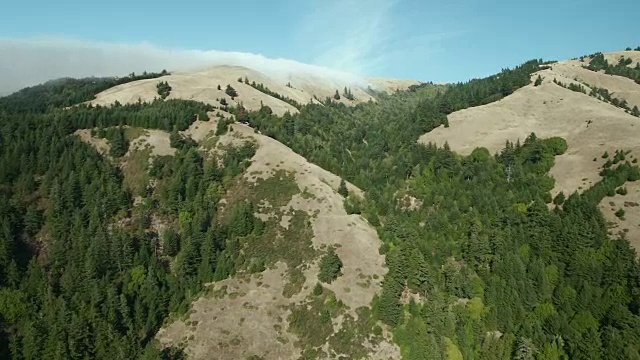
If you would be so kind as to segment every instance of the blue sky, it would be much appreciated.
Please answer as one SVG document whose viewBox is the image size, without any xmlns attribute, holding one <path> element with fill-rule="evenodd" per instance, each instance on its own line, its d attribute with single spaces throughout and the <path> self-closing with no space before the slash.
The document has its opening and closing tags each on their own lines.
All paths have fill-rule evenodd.
<svg viewBox="0 0 640 360">
<path fill-rule="evenodd" d="M 612 51 L 640 45 L 640 32 L 637 25 L 640 12 L 640 0 L 622 0 L 611 6 L 596 0 L 541 0 L 535 1 L 469 0 L 434 1 L 426 0 L 300 0 L 170 1 L 111 1 L 93 2 L 70 0 L 63 3 L 46 0 L 6 1 L 0 14 L 0 57 L 14 61 L 8 65 L 0 63 L 0 70 L 29 66 L 59 68 L 60 76 L 68 74 L 63 65 L 47 64 L 48 52 L 37 53 L 41 63 L 20 52 L 26 47 L 32 50 L 34 41 L 61 56 L 70 43 L 92 48 L 93 56 L 73 55 L 76 62 L 91 62 L 102 56 L 101 66 L 117 71 L 124 71 L 111 65 L 119 59 L 143 57 L 137 64 L 145 65 L 151 55 L 144 51 L 168 57 L 174 54 L 188 65 L 193 58 L 201 57 L 199 64 L 207 60 L 201 53 L 211 50 L 258 54 L 271 58 L 281 58 L 343 70 L 360 75 L 418 79 L 424 81 L 461 81 L 490 74 L 532 58 L 563 59 L 599 51 Z M 121 53 L 112 60 L 113 50 L 134 52 L 138 55 L 125 56 Z M 166 60 L 172 66 L 179 66 L 178 62 Z M 158 66 L 159 60 L 148 65 Z M 97 65 L 86 70 L 95 71 Z"/>
</svg>

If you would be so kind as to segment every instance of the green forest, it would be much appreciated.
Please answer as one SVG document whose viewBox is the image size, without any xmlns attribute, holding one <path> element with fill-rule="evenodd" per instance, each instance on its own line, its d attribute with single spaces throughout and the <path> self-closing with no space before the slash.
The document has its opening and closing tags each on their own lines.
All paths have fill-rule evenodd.
<svg viewBox="0 0 640 360">
<path fill-rule="evenodd" d="M 530 83 L 531 74 L 548 64 L 540 60 L 533 60 L 493 76 L 445 86 L 426 84 L 390 95 L 378 94 L 378 101 L 351 107 L 335 103 L 301 105 L 299 114 L 274 115 L 268 106 L 252 113 L 240 107 L 230 110 L 257 130 L 284 143 L 314 163 L 361 187 L 367 198 L 357 202 L 340 186 L 350 213 L 361 213 L 378 231 L 389 270 L 370 316 L 388 326 L 405 359 L 640 359 L 640 266 L 626 238 L 611 238 L 597 203 L 640 177 L 640 169 L 618 151 L 615 162 L 603 157 L 602 180 L 581 194 L 567 194 L 551 199 L 554 181 L 548 174 L 556 157 L 568 150 L 564 139 L 529 136 L 521 142 L 508 142 L 497 155 L 479 147 L 468 156 L 456 155 L 447 144 L 417 144 L 419 136 L 439 126 L 448 126 L 447 115 L 458 110 L 497 101 Z M 185 313 L 206 282 L 221 280 L 237 272 L 238 239 L 264 232 L 264 224 L 253 216 L 253 203 L 244 204 L 220 221 L 218 202 L 248 165 L 256 149 L 249 145 L 229 150 L 220 162 L 205 156 L 190 141 L 177 134 L 213 108 L 200 102 L 164 99 L 127 105 L 66 107 L 92 98 L 100 90 L 87 79 L 65 82 L 52 94 L 48 84 L 0 99 L 0 359 L 181 359 L 181 349 L 158 349 L 152 340 L 158 329 L 173 316 Z M 156 158 L 148 171 L 156 186 L 147 188 L 140 205 L 134 206 L 134 195 L 124 185 L 121 169 L 72 134 L 78 129 L 98 128 L 103 136 L 120 144 L 119 155 L 129 147 L 118 127 L 125 126 L 171 131 L 177 155 Z M 322 281 L 329 283 L 341 273 L 342 262 L 331 249 L 322 259 Z M 169 225 L 159 235 L 152 225 L 154 218 L 165 219 Z M 404 206 L 403 197 L 414 197 L 421 205 L 417 210 Z M 400 302 L 404 291 L 416 293 L 420 301 Z"/>
<path fill-rule="evenodd" d="M 158 73 L 149 73 L 145 72 L 139 76 L 133 73 L 127 76 L 116 78 L 112 77 L 73 79 L 75 78 L 63 78 L 49 81 L 41 85 L 25 88 L 8 96 L 0 98 L 0 109 L 9 112 L 43 112 L 53 108 L 62 108 L 78 104 L 87 101 L 93 100 L 97 94 L 112 87 L 134 81 L 138 80 L 149 79 L 170 75 L 165 69 Z"/>
<path fill-rule="evenodd" d="M 68 109 L 51 108 L 43 113 L 34 112 L 43 105 L 34 101 L 31 109 L 16 111 L 21 106 L 6 100 L 1 111 L 0 150 L 0 226 L 0 359 L 136 359 L 179 358 L 179 351 L 168 349 L 162 353 L 149 343 L 170 313 L 184 313 L 205 282 L 225 278 L 234 271 L 233 262 L 225 259 L 229 239 L 252 232 L 253 226 L 244 220 L 253 213 L 240 213 L 227 224 L 213 224 L 219 201 L 229 183 L 226 179 L 235 177 L 245 169 L 255 150 L 249 145 L 227 151 L 220 168 L 217 161 L 208 160 L 186 141 L 175 155 L 156 159 L 149 173 L 157 183 L 138 207 L 132 207 L 133 195 L 125 189 L 120 169 L 72 134 L 76 129 L 125 125 L 168 130 L 184 130 L 199 116 L 204 121 L 210 106 L 192 101 L 173 100 L 108 107 L 79 106 Z M 167 220 L 163 243 L 159 243 L 159 234 L 149 227 L 153 215 Z M 64 89 L 71 94 L 82 93 L 85 87 L 72 82 Z M 102 132 L 106 138 L 122 138 L 121 132 L 112 128 Z M 120 156 L 129 144 L 123 142 Z"/>
<path fill-rule="evenodd" d="M 317 164 L 344 177 L 367 192 L 367 200 L 359 210 L 378 230 L 384 244 L 380 251 L 386 254 L 389 271 L 384 281 L 383 292 L 374 304 L 374 316 L 391 326 L 406 359 L 640 359 L 640 271 L 635 253 L 626 239 L 612 239 L 607 234 L 607 225 L 596 205 L 605 197 L 612 194 L 626 182 L 640 179 L 639 168 L 625 160 L 603 165 L 602 180 L 584 193 L 556 197 L 556 205 L 549 209 L 554 181 L 548 175 L 555 156 L 566 152 L 566 142 L 562 138 L 540 139 L 533 133 L 521 144 L 506 142 L 503 150 L 494 156 L 481 147 L 465 158 L 457 155 L 445 144 L 418 145 L 418 137 L 438 126 L 448 126 L 446 115 L 457 110 L 498 100 L 530 82 L 530 74 L 546 64 L 540 61 L 532 61 L 491 77 L 454 85 L 441 89 L 430 84 L 380 99 L 379 103 L 346 107 L 342 105 L 306 105 L 299 114 L 278 118 L 265 111 L 249 114 L 251 124 L 264 133 L 279 140 Z M 405 287 L 422 296 L 422 302 L 403 305 L 399 299 Z M 420 211 L 406 210 L 398 194 L 413 196 L 423 204 Z"/>
</svg>

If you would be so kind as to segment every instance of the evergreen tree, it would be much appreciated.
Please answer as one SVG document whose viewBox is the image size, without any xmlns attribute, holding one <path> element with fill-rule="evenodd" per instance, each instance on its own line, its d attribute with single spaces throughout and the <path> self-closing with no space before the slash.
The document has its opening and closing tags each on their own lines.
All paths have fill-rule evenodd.
<svg viewBox="0 0 640 360">
<path fill-rule="evenodd" d="M 349 192 L 345 182 L 344 179 L 341 179 L 338 189 L 338 193 L 345 198 L 349 196 Z"/>
<path fill-rule="evenodd" d="M 320 264 L 320 270 L 318 276 L 319 280 L 326 283 L 330 283 L 334 281 L 340 275 L 343 264 L 333 248 L 331 248 L 328 253 L 324 255 L 321 259 Z"/>
<path fill-rule="evenodd" d="M 542 77 L 540 76 L 542 75 L 538 75 L 538 76 L 535 81 L 534 86 L 536 86 L 536 87 L 541 85 L 543 81 Z"/>
<path fill-rule="evenodd" d="M 228 84 L 225 90 L 225 93 L 233 99 L 233 98 L 238 96 L 238 94 L 236 90 L 230 85 Z"/>
</svg>

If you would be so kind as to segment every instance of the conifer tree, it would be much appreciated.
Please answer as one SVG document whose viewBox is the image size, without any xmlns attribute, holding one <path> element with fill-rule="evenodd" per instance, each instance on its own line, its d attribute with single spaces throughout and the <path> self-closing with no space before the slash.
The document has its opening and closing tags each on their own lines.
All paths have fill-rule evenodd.
<svg viewBox="0 0 640 360">
<path fill-rule="evenodd" d="M 338 189 L 338 193 L 345 198 L 349 196 L 349 192 L 345 181 L 343 180 L 345 179 L 341 179 Z"/>
</svg>

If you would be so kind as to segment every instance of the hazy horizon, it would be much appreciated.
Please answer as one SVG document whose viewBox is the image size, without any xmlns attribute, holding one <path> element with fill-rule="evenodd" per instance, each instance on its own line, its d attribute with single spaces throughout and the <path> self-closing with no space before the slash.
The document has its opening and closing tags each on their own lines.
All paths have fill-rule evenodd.
<svg viewBox="0 0 640 360">
<path fill-rule="evenodd" d="M 640 40 L 630 31 L 616 31 L 627 26 L 633 29 L 635 8 L 640 9 L 640 4 L 630 1 L 622 10 L 612 9 L 605 15 L 589 0 L 557 2 L 543 1 L 526 5 L 497 0 L 490 4 L 467 0 L 438 4 L 407 0 L 337 0 L 296 2 L 279 0 L 267 3 L 245 0 L 223 5 L 187 0 L 178 8 L 165 7 L 157 3 L 115 1 L 109 4 L 87 5 L 75 0 L 58 5 L 37 0 L 29 3 L 12 3 L 0 17 L 0 95 L 60 77 L 121 76 L 133 72 L 188 69 L 221 64 L 247 66 L 271 75 L 301 71 L 343 77 L 350 73 L 352 80 L 367 77 L 383 77 L 439 82 L 457 82 L 488 75 L 532 58 L 559 60 L 599 51 L 612 51 L 640 45 Z"/>
</svg>

